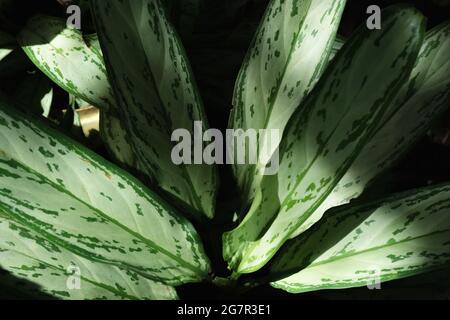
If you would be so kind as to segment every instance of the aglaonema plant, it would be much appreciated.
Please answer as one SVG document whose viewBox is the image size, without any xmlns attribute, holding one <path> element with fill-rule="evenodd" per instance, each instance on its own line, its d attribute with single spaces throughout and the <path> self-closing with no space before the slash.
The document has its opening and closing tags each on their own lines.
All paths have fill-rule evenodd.
<svg viewBox="0 0 450 320">
<path fill-rule="evenodd" d="M 65 299 L 177 299 L 177 286 L 194 282 L 209 282 L 237 290 L 267 283 L 292 293 L 364 286 L 373 280 L 390 281 L 450 266 L 450 184 L 427 187 L 368 201 L 358 198 L 374 179 L 399 161 L 450 103 L 450 22 L 426 31 L 424 15 L 408 5 L 398 5 L 384 9 L 382 30 L 369 30 L 364 23 L 349 39 L 336 36 L 346 1 L 334 0 L 270 1 L 236 81 L 229 127 L 233 129 L 278 129 L 284 134 L 268 147 L 266 135 L 257 136 L 258 153 L 279 154 L 279 172 L 266 176 L 266 164 L 234 164 L 232 170 L 238 190 L 240 208 L 223 219 L 234 222 L 235 228 L 223 233 L 223 256 L 231 272 L 219 277 L 204 248 L 202 235 L 193 225 L 208 228 L 217 210 L 218 166 L 205 164 L 175 164 L 171 159 L 173 131 L 181 128 L 193 133 L 196 120 L 208 128 L 206 115 L 184 47 L 167 13 L 177 5 L 166 6 L 159 0 L 83 1 L 83 8 L 90 6 L 97 33 L 85 34 L 55 17 L 37 15 L 31 18 L 16 37 L 0 32 L 0 63 L 23 50 L 40 72 L 32 82 L 39 88 L 30 97 L 26 86 L 16 94 L 2 93 L 0 106 L 0 266 L 14 278 L 1 274 L 2 283 L 30 291 L 31 287 L 50 296 Z M 100 135 L 113 163 L 48 125 L 54 83 L 78 100 L 100 108 Z M 67 279 L 76 269 L 83 284 L 80 290 L 71 290 Z M 186 20 L 196 9 L 177 16 Z M 189 6 L 201 3 L 189 0 Z"/>
</svg>

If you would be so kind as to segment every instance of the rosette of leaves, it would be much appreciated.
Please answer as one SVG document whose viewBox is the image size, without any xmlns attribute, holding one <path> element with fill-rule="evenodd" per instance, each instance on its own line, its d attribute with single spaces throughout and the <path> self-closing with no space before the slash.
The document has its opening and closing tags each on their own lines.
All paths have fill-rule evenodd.
<svg viewBox="0 0 450 320">
<path fill-rule="evenodd" d="M 87 34 L 67 26 L 63 19 L 36 14 L 16 36 L 0 33 L 0 62 L 20 48 L 41 72 L 23 81 L 30 87 L 39 88 L 30 99 L 24 99 L 30 88 L 0 97 L 0 251 L 1 283 L 12 288 L 64 299 L 177 299 L 176 287 L 191 282 L 210 282 L 231 287 L 267 284 L 293 293 L 364 286 L 374 281 L 388 281 L 448 267 L 450 262 L 450 184 L 430 186 L 366 202 L 358 198 L 375 178 L 394 165 L 431 126 L 434 119 L 447 109 L 450 97 L 449 22 L 427 31 L 423 14 L 409 6 L 399 5 L 384 9 L 382 30 L 369 30 L 363 25 L 347 40 L 336 35 L 345 5 L 344 0 L 270 0 L 238 76 L 229 123 L 232 129 L 278 129 L 283 133 L 276 145 L 266 146 L 267 136 L 258 135 L 257 152 L 279 154 L 279 171 L 274 175 L 265 175 L 265 165 L 234 165 L 232 170 L 241 199 L 235 228 L 223 233 L 223 255 L 231 271 L 229 277 L 216 276 L 216 261 L 211 262 L 204 250 L 202 230 L 213 225 L 218 188 L 217 165 L 175 165 L 171 160 L 173 130 L 181 128 L 193 133 L 195 121 L 201 121 L 207 130 L 207 118 L 190 64 L 174 25 L 192 28 L 202 1 L 171 1 L 166 7 L 161 0 L 83 0 L 83 6 L 90 6 L 97 33 Z M 73 98 L 101 109 L 100 132 L 110 161 L 47 125 L 52 85 L 69 93 Z M 78 275 L 81 287 L 72 291 L 69 281 Z"/>
</svg>

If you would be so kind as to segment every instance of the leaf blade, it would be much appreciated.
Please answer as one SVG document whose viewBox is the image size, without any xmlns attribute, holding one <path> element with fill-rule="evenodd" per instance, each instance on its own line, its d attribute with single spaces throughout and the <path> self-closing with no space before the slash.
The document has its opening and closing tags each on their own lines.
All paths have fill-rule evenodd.
<svg viewBox="0 0 450 320">
<path fill-rule="evenodd" d="M 389 197 L 367 205 L 346 206 L 331 212 L 320 222 L 303 236 L 289 242 L 274 262 L 271 268 L 272 277 L 278 277 L 283 273 L 292 275 L 272 283 L 274 287 L 297 293 L 313 290 L 347 288 L 368 285 L 376 281 L 388 281 L 414 275 L 444 267 L 450 263 L 450 251 L 448 247 L 450 240 L 450 217 L 448 210 L 450 199 L 450 187 L 446 186 L 433 187 Z M 314 248 L 310 246 L 314 243 Z"/>
<path fill-rule="evenodd" d="M 331 196 L 317 210 L 316 217 L 306 225 L 296 231 L 291 237 L 295 237 L 307 229 L 318 220 L 327 209 L 344 204 L 360 195 L 371 181 L 385 170 L 393 166 L 411 147 L 416 141 L 424 135 L 435 119 L 445 111 L 450 101 L 450 93 L 447 89 L 450 85 L 450 60 L 443 53 L 450 50 L 450 40 L 446 36 L 450 31 L 450 23 L 447 22 L 428 32 L 426 36 L 416 63 L 409 78 L 400 90 L 396 101 L 389 107 L 374 136 L 363 149 L 355 161 L 333 191 Z"/>
<path fill-rule="evenodd" d="M 146 279 L 131 271 L 112 266 L 95 263 L 77 256 L 61 247 L 55 246 L 29 229 L 2 218 L 0 222 L 0 227 L 2 234 L 0 241 L 0 267 L 11 272 L 16 277 L 18 282 L 29 281 L 33 286 L 28 283 L 19 285 L 28 292 L 45 293 L 57 298 L 74 300 L 87 299 L 91 300 L 104 299 L 176 299 L 176 291 L 171 287 Z M 75 287 L 70 288 L 69 285 L 78 285 L 71 282 L 71 277 L 79 277 L 79 288 Z M 15 238 L 14 242 L 10 241 Z M 37 289 L 34 285 L 38 285 Z"/>
<path fill-rule="evenodd" d="M 175 145 L 171 140 L 173 131 L 177 129 L 185 129 L 194 137 L 194 121 L 202 121 L 202 130 L 206 130 L 207 122 L 188 62 L 181 44 L 166 17 L 165 11 L 159 0 L 145 0 L 108 3 L 101 1 L 91 1 L 100 41 L 104 52 L 110 78 L 120 105 L 119 111 L 126 127 L 139 170 L 182 206 L 188 207 L 194 213 L 202 213 L 211 218 L 214 214 L 217 175 L 215 167 L 203 164 L 189 164 L 175 165 L 171 156 L 172 150 Z M 123 56 L 124 48 L 135 48 L 127 51 L 127 57 Z"/>
<path fill-rule="evenodd" d="M 209 271 L 209 262 L 204 253 L 200 240 L 191 224 L 135 179 L 119 169 L 58 133 L 13 112 L 2 101 L 0 113 L 0 133 L 3 142 L 0 147 L 2 173 L 1 186 L 1 206 L 10 219 L 42 234 L 75 253 L 103 263 L 129 268 L 155 281 L 162 281 L 171 285 L 200 280 L 206 277 Z M 115 239 L 120 244 L 115 244 L 111 239 Z"/>
<path fill-rule="evenodd" d="M 101 52 L 95 35 L 91 35 L 84 38 L 79 30 L 67 27 L 64 20 L 48 16 L 38 15 L 31 18 L 18 36 L 18 40 L 23 50 L 34 64 L 55 83 L 69 93 L 101 109 L 101 115 L 100 132 L 109 152 L 118 163 L 128 167 L 134 168 L 134 156 L 126 140 L 127 135 L 117 113 L 117 104 L 108 79 Z"/>
<path fill-rule="evenodd" d="M 57 18 L 47 16 L 37 15 L 29 20 L 26 27 L 22 30 L 18 37 L 18 41 L 24 51 L 37 67 L 51 79 L 62 88 L 74 95 L 100 108 L 108 108 L 115 103 L 111 88 L 109 86 L 107 76 L 101 60 L 85 43 L 81 33 L 78 30 L 66 27 L 64 20 Z M 80 73 L 80 64 L 83 68 Z"/>
<path fill-rule="evenodd" d="M 280 148 L 280 168 L 277 175 L 264 177 L 261 187 L 244 221 L 234 230 L 224 234 L 224 256 L 234 270 L 239 273 L 247 273 L 259 269 L 274 255 L 281 245 L 303 225 L 308 225 L 308 220 L 315 218 L 316 210 L 328 196 L 356 158 L 372 135 L 383 115 L 394 99 L 396 93 L 410 73 L 418 54 L 423 37 L 424 17 L 409 6 L 394 6 L 384 12 L 386 27 L 382 32 L 369 31 L 363 26 L 345 45 L 311 95 L 303 108 L 295 113 L 288 126 Z M 375 55 L 380 63 L 375 66 L 370 64 Z M 358 90 L 354 90 L 355 83 L 361 84 Z"/>
<path fill-rule="evenodd" d="M 319 80 L 327 63 L 346 1 L 283 1 L 275 0 L 270 2 L 256 36 L 244 62 L 237 80 L 233 100 L 233 109 L 230 119 L 231 126 L 235 129 L 275 129 L 279 130 L 281 136 L 290 117 Z M 243 193 L 243 200 L 246 205 L 252 200 L 263 176 L 265 164 L 263 160 L 259 165 L 241 164 L 234 165 L 233 169 L 239 186 Z M 273 155 L 280 142 L 273 139 L 269 147 L 266 142 L 268 133 L 258 137 L 258 158 L 262 155 Z"/>
</svg>

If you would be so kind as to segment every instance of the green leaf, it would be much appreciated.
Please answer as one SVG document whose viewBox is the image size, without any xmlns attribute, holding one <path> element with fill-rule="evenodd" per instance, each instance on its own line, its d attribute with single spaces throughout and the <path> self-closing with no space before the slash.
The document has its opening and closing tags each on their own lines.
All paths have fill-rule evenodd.
<svg viewBox="0 0 450 320">
<path fill-rule="evenodd" d="M 374 135 L 363 149 L 346 173 L 334 189 L 332 193 L 321 205 L 307 223 L 299 228 L 291 237 L 292 238 L 303 232 L 320 219 L 324 212 L 330 208 L 344 204 L 359 196 L 370 182 L 385 170 L 391 167 L 405 154 L 416 141 L 425 135 L 434 120 L 446 110 L 450 101 L 450 60 L 447 55 L 450 49 L 450 38 L 446 35 L 450 34 L 450 22 L 446 22 L 427 33 L 415 66 L 409 78 L 400 90 L 395 102 L 387 110 Z"/>
<path fill-rule="evenodd" d="M 35 293 L 43 292 L 56 298 L 77 300 L 84 299 L 152 299 L 177 299 L 177 294 L 174 288 L 144 278 L 135 272 L 110 265 L 94 262 L 76 255 L 63 247 L 55 245 L 31 229 L 4 218 L 0 210 L 0 231 L 2 236 L 0 240 L 0 267 L 10 271 L 15 277 L 14 282 L 9 284 L 16 288 L 20 288 L 28 293 Z M 12 281 L 9 275 L 8 280 L 0 277 L 2 285 Z"/>
<path fill-rule="evenodd" d="M 102 108 L 100 111 L 100 130 L 103 140 L 105 141 L 106 145 L 110 152 L 117 161 L 129 168 L 136 169 L 136 159 L 128 140 L 128 135 L 123 123 L 120 119 L 117 102 L 116 101 L 112 108 Z M 92 34 L 84 37 L 84 39 L 89 48 L 103 61 L 103 54 L 97 34 Z M 102 67 L 105 73 L 106 72 L 106 68 L 103 63 Z"/>
<path fill-rule="evenodd" d="M 2 218 L 30 230 L 57 246 L 90 261 L 131 270 L 149 279 L 171 285 L 176 285 L 201 280 L 208 276 L 209 262 L 203 251 L 201 243 L 192 225 L 157 196 L 128 174 L 55 131 L 10 110 L 1 102 L 0 107 L 0 209 Z"/>
<path fill-rule="evenodd" d="M 116 161 L 128 167 L 133 167 L 135 162 L 133 153 L 126 138 L 126 133 L 117 113 L 117 105 L 107 75 L 102 55 L 95 35 L 89 35 L 85 39 L 79 30 L 66 27 L 66 22 L 61 19 L 45 16 L 36 16 L 30 19 L 25 29 L 19 35 L 19 42 L 26 53 L 39 69 L 63 89 L 77 97 L 101 109 L 101 118 L 100 129 L 102 137 L 109 151 Z"/>
<path fill-rule="evenodd" d="M 328 63 L 337 30 L 346 1 L 338 0 L 329 1 L 315 0 L 272 0 L 267 9 L 252 45 L 242 66 L 235 88 L 233 103 L 234 108 L 231 115 L 230 124 L 234 129 L 251 129 L 255 130 L 264 129 L 275 129 L 280 130 L 280 138 L 290 117 L 298 107 L 320 78 L 324 69 Z M 239 186 L 243 194 L 243 200 L 245 204 L 249 204 L 253 198 L 263 176 L 266 163 L 262 160 L 259 165 L 245 164 L 237 164 L 233 166 L 234 173 Z M 268 145 L 270 130 L 258 137 L 258 157 L 261 161 L 261 155 L 272 155 L 277 148 L 280 141 L 274 140 Z"/>
<path fill-rule="evenodd" d="M 102 108 L 100 111 L 100 131 L 104 141 L 105 141 L 108 149 L 115 159 L 127 167 L 136 170 L 136 158 L 128 140 L 128 135 L 123 122 L 120 118 L 117 102 L 115 102 L 113 108 Z M 91 34 L 84 37 L 84 39 L 88 47 L 103 61 L 103 54 L 97 34 Z M 106 72 L 106 68 L 103 63 L 104 72 Z"/>
<path fill-rule="evenodd" d="M 38 68 L 63 89 L 100 108 L 108 108 L 115 104 L 114 96 L 110 87 L 102 59 L 95 54 L 85 43 L 82 35 L 79 30 L 66 27 L 66 23 L 62 19 L 39 15 L 32 18 L 28 21 L 27 25 L 18 37 L 19 43 L 25 52 Z"/>
<path fill-rule="evenodd" d="M 103 55 L 99 41 L 98 36 L 95 32 L 94 34 L 85 35 L 84 38 L 84 40 L 89 48 L 97 54 L 97 56 L 102 57 L 103 60 Z"/>
<path fill-rule="evenodd" d="M 384 29 L 376 31 L 368 30 L 365 25 L 347 42 L 301 109 L 294 114 L 286 129 L 280 149 L 280 166 L 278 174 L 273 176 L 265 176 L 250 210 L 243 222 L 234 230 L 224 235 L 224 256 L 234 270 L 239 273 L 248 273 L 259 269 L 272 257 L 285 241 L 298 232 L 299 228 L 310 225 L 310 221 L 316 221 L 317 210 L 328 197 L 350 167 L 362 150 L 370 141 L 374 132 L 387 109 L 394 103 L 396 94 L 407 79 L 414 65 L 423 39 L 424 19 L 422 15 L 408 6 L 395 6 L 384 11 Z"/>
<path fill-rule="evenodd" d="M 172 132 L 177 129 L 186 129 L 194 136 L 194 121 L 203 121 L 203 131 L 207 126 L 207 122 L 188 62 L 181 44 L 166 17 L 164 9 L 159 0 L 131 0 L 108 2 L 95 0 L 91 2 L 97 29 L 113 87 L 120 105 L 119 112 L 129 134 L 128 139 L 137 158 L 138 168 L 153 182 L 194 213 L 202 213 L 209 217 L 214 216 L 214 210 L 216 187 L 216 170 L 214 166 L 205 164 L 175 165 L 171 157 L 171 153 L 175 143 L 171 142 Z"/>
<path fill-rule="evenodd" d="M 417 191 L 412 191 L 369 204 L 342 207 L 327 214 L 324 219 L 302 236 L 286 244 L 271 266 L 269 277 L 279 278 L 282 274 L 291 276 L 272 282 L 272 286 L 294 293 L 325 289 L 338 289 L 370 285 L 377 283 L 411 276 L 450 265 L 450 184 Z"/>
</svg>

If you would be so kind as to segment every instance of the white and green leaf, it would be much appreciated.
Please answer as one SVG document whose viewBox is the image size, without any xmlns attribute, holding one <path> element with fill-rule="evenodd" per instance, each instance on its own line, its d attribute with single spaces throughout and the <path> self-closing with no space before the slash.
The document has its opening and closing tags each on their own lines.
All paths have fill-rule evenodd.
<svg viewBox="0 0 450 320">
<path fill-rule="evenodd" d="M 201 243 L 192 225 L 157 196 L 135 179 L 123 171 L 53 130 L 14 112 L 1 101 L 0 107 L 0 211 L 4 219 L 28 229 L 48 241 L 90 261 L 132 270 L 149 279 L 171 285 L 176 285 L 205 279 L 209 272 L 209 262 L 203 251 Z"/>
<path fill-rule="evenodd" d="M 450 49 L 450 22 L 445 22 L 427 33 L 415 66 L 409 78 L 400 90 L 395 102 L 390 106 L 376 130 L 374 135 L 363 149 L 331 194 L 321 205 L 307 223 L 300 227 L 291 237 L 292 238 L 306 230 L 321 218 L 324 212 L 330 208 L 344 204 L 360 195 L 371 181 L 385 170 L 391 167 L 404 155 L 417 140 L 424 136 L 435 119 L 448 109 L 450 101 L 450 58 L 447 53 Z"/>
<path fill-rule="evenodd" d="M 371 285 L 378 283 L 407 277 L 444 267 L 450 266 L 450 185 L 411 191 L 369 204 L 346 206 L 327 213 L 324 219 L 302 236 L 287 243 L 270 266 L 269 278 L 278 279 L 272 283 L 273 286 L 293 293 L 298 293 L 326 289 L 339 289 Z"/>
<path fill-rule="evenodd" d="M 32 294 L 44 293 L 57 298 L 74 300 L 87 299 L 91 300 L 142 299 L 152 300 L 161 299 L 167 300 L 178 298 L 175 289 L 169 286 L 158 283 L 145 278 L 135 272 L 106 264 L 98 263 L 81 257 L 64 248 L 51 242 L 40 234 L 25 226 L 4 218 L 0 210 L 0 267 L 8 271 L 14 277 L 8 276 L 8 281 L 2 278 L 2 285 L 15 281 L 9 284 Z"/>
<path fill-rule="evenodd" d="M 71 94 L 101 109 L 101 118 L 100 131 L 107 148 L 116 161 L 128 167 L 134 167 L 134 157 L 131 149 L 126 139 L 126 133 L 117 114 L 117 106 L 112 89 L 109 83 L 104 63 L 98 44 L 95 40 L 95 35 L 90 35 L 85 39 L 79 30 L 67 27 L 64 20 L 52 17 L 39 15 L 30 19 L 27 25 L 18 36 L 19 42 L 25 52 L 38 68 L 58 85 Z"/>
<path fill-rule="evenodd" d="M 171 141 L 172 132 L 177 129 L 187 129 L 193 137 L 194 129 L 194 121 L 202 121 L 204 130 L 207 126 L 207 121 L 184 50 L 173 28 L 166 18 L 165 10 L 159 0 L 94 1 L 91 2 L 98 33 L 107 65 L 108 72 L 117 98 L 120 105 L 119 111 L 127 129 L 128 137 L 135 155 L 138 169 L 155 184 L 194 214 L 202 213 L 209 217 L 213 217 L 216 191 L 216 169 L 213 165 L 189 164 L 175 165 L 171 157 L 171 153 L 175 143 Z"/>
<path fill-rule="evenodd" d="M 40 15 L 32 18 L 28 21 L 27 25 L 18 36 L 18 40 L 24 51 L 39 69 L 43 72 L 59 86 L 72 94 L 81 98 L 100 108 L 109 108 L 115 104 L 113 93 L 110 87 L 102 59 L 91 50 L 86 44 L 80 31 L 74 28 L 66 28 L 66 22 L 62 19 Z"/>
<path fill-rule="evenodd" d="M 272 0 L 269 4 L 252 45 L 245 59 L 236 83 L 233 102 L 233 109 L 230 120 L 230 126 L 235 129 L 251 129 L 255 130 L 264 129 L 275 129 L 280 130 L 280 138 L 289 119 L 318 81 L 328 63 L 341 17 L 346 1 L 340 0 L 331 0 L 327 1 L 319 0 Z M 235 164 L 233 169 L 237 182 L 243 194 L 243 200 L 245 204 L 249 204 L 253 198 L 263 176 L 266 163 L 260 155 L 272 155 L 278 147 L 280 141 L 270 138 L 271 144 L 267 143 L 269 131 L 265 131 L 258 139 L 258 158 L 263 161 L 258 165 L 246 164 Z"/>
<path fill-rule="evenodd" d="M 117 101 L 114 106 L 108 109 L 103 107 L 100 111 L 100 132 L 110 152 L 118 162 L 131 169 L 138 170 L 135 156 L 128 140 L 128 135 L 123 122 L 120 118 Z M 103 53 L 99 41 L 97 34 L 91 34 L 83 37 L 88 47 L 103 61 Z M 106 68 L 103 63 L 104 72 L 106 72 Z"/>
<path fill-rule="evenodd" d="M 377 31 L 369 30 L 364 25 L 344 46 L 302 108 L 297 110 L 287 126 L 280 149 L 279 174 L 265 177 L 249 212 L 241 224 L 234 230 L 224 235 L 224 255 L 230 266 L 238 273 L 248 273 L 259 269 L 275 254 L 282 244 L 298 232 L 299 228 L 310 225 L 312 221 L 317 221 L 317 208 L 332 195 L 332 191 L 349 169 L 363 149 L 370 141 L 383 116 L 395 101 L 396 94 L 408 78 L 417 58 L 424 34 L 424 17 L 418 12 L 408 6 L 395 6 L 383 11 L 385 28 Z"/>
</svg>

